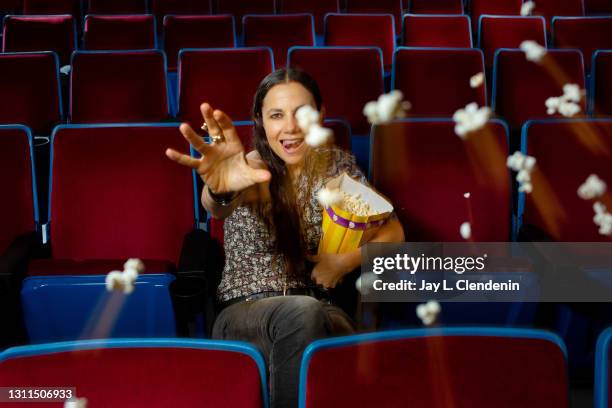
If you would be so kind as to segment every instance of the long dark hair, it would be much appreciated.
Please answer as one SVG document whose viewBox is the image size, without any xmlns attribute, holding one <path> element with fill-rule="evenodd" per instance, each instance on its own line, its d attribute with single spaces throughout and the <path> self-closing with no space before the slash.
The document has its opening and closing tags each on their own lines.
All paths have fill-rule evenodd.
<svg viewBox="0 0 612 408">
<path fill-rule="evenodd" d="M 276 240 L 276 253 L 284 256 L 288 275 L 299 278 L 298 274 L 304 266 L 306 247 L 301 222 L 302 217 L 298 209 L 295 191 L 285 162 L 273 151 L 268 142 L 263 124 L 263 116 L 262 112 L 263 100 L 271 88 L 279 84 L 294 82 L 301 84 L 311 93 L 315 101 L 317 110 L 321 111 L 322 101 L 319 87 L 313 78 L 303 71 L 290 68 L 281 68 L 264 77 L 255 94 L 252 112 L 255 124 L 253 133 L 254 145 L 260 156 L 267 166 L 272 175 L 270 185 L 271 207 L 269 217 L 267 217 L 269 227 L 275 232 Z"/>
</svg>

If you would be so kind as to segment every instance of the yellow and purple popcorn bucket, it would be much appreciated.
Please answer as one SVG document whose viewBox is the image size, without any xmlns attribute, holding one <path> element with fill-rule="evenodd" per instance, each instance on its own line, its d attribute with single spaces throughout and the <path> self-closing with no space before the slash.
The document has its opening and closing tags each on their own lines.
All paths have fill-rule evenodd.
<svg viewBox="0 0 612 408">
<path fill-rule="evenodd" d="M 378 229 L 382 226 L 393 210 L 392 206 L 389 201 L 368 186 L 354 180 L 345 173 L 329 181 L 325 187 L 329 189 L 338 189 L 353 196 L 358 196 L 369 206 L 371 215 L 360 215 L 352 214 L 335 205 L 323 209 L 322 236 L 317 253 L 344 253 L 358 248 L 363 244 L 369 241 Z"/>
</svg>

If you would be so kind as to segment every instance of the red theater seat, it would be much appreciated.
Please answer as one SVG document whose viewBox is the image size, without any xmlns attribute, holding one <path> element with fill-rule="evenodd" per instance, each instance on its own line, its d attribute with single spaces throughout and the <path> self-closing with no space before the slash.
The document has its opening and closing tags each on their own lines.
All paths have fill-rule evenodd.
<svg viewBox="0 0 612 408">
<path fill-rule="evenodd" d="M 479 19 L 481 15 L 485 14 L 494 15 L 513 15 L 517 16 L 520 15 L 523 0 L 498 0 L 494 1 L 488 0 L 470 0 L 470 13 L 473 31 L 476 32 L 478 28 Z"/>
<path fill-rule="evenodd" d="M 457 109 L 463 108 L 471 102 L 476 102 L 480 106 L 486 105 L 486 86 L 481 86 L 475 89 L 470 87 L 470 78 L 476 74 L 484 72 L 484 64 L 482 52 L 477 49 L 414 49 L 399 47 L 396 52 L 393 71 L 392 88 L 402 90 L 404 97 L 413 105 L 408 113 L 416 115 L 451 117 Z"/>
<path fill-rule="evenodd" d="M 586 15 L 607 15 L 612 14 L 612 0 L 584 0 L 585 11 Z"/>
<path fill-rule="evenodd" d="M 248 47 L 267 46 L 273 50 L 275 66 L 278 68 L 285 67 L 288 50 L 291 46 L 315 46 L 315 35 L 312 15 L 308 14 L 292 14 L 290 15 L 245 15 L 243 19 L 244 41 L 244 45 Z"/>
<path fill-rule="evenodd" d="M 60 59 L 60 65 L 66 65 L 70 64 L 70 56 L 72 52 L 76 47 L 76 41 L 74 20 L 72 16 L 68 15 L 57 15 L 55 16 L 9 16 L 4 20 L 3 37 L 3 52 L 46 51 L 53 51 L 57 53 Z"/>
<path fill-rule="evenodd" d="M 565 0 L 561 1 L 555 0 L 538 0 L 534 9 L 533 14 L 538 15 L 542 15 L 546 20 L 548 30 L 550 31 L 552 20 L 554 16 L 584 16 L 585 14 L 583 0 Z"/>
<path fill-rule="evenodd" d="M 394 203 L 395 210 L 406 231 L 410 233 L 410 240 L 427 242 L 444 241 L 462 241 L 459 230 L 462 223 L 470 221 L 472 231 L 472 239 L 477 242 L 489 242 L 508 241 L 510 237 L 511 216 L 509 172 L 504 161 L 507 156 L 507 130 L 503 122 L 490 120 L 485 129 L 470 136 L 464 141 L 453 132 L 455 124 L 451 119 L 437 120 L 415 120 L 396 122 L 385 126 L 375 126 L 373 131 L 370 178 L 374 186 Z M 471 193 L 469 204 L 464 195 L 467 191 Z M 470 211 L 474 216 L 470 220 Z"/>
<path fill-rule="evenodd" d="M 164 18 L 164 48 L 168 61 L 168 70 L 173 71 L 177 69 L 179 51 L 184 48 L 230 48 L 235 47 L 235 41 L 234 18 L 230 15 L 200 16 L 177 16 L 169 15 Z"/>
<path fill-rule="evenodd" d="M 179 82 L 178 117 L 183 121 L 187 121 L 199 130 L 202 120 L 200 109 L 201 102 L 207 101 L 215 108 L 221 109 L 236 121 L 252 119 L 251 111 L 252 99 L 261 80 L 272 71 L 273 64 L 271 51 L 267 48 L 260 47 L 256 48 L 192 50 L 183 50 L 179 57 Z"/>
<path fill-rule="evenodd" d="M 152 50 L 148 51 L 118 51 L 114 52 L 98 51 L 78 52 L 74 54 L 71 75 L 70 100 L 70 120 L 75 123 L 110 122 L 145 122 L 160 121 L 168 118 L 168 101 L 165 70 L 165 60 L 162 52 Z"/>
<path fill-rule="evenodd" d="M 76 19 L 80 18 L 81 12 L 81 4 L 80 0 L 55 0 L 51 1 L 47 0 L 23 0 L 23 14 L 71 14 Z"/>
<path fill-rule="evenodd" d="M 346 13 L 357 13 L 364 14 L 362 13 L 375 14 L 392 14 L 394 17 L 395 31 L 398 36 L 400 33 L 403 8 L 402 0 L 380 0 L 375 2 L 368 0 L 346 0 Z"/>
<path fill-rule="evenodd" d="M 593 72 L 591 80 L 592 84 L 592 92 L 591 96 L 593 101 L 591 109 L 594 114 L 600 116 L 612 116 L 612 51 L 596 51 L 593 64 Z"/>
<path fill-rule="evenodd" d="M 58 57 L 52 52 L 41 52 L 43 53 L 0 54 L 0 116 L 0 123 L 7 124 L 24 124 L 30 127 L 36 135 L 50 135 L 52 126 L 62 120 L 63 115 L 61 105 L 59 79 Z"/>
<path fill-rule="evenodd" d="M 593 53 L 599 49 L 612 49 L 612 17 L 555 17 L 552 22 L 553 40 L 555 48 L 576 48 L 582 51 L 584 59 L 586 71 L 590 73 Z"/>
<path fill-rule="evenodd" d="M 410 7 L 409 6 L 410 13 L 421 14 L 463 14 L 463 0 L 408 0 Z"/>
<path fill-rule="evenodd" d="M 381 48 L 383 55 L 383 61 L 386 71 L 390 71 L 392 64 L 392 57 L 395 46 L 395 33 L 393 16 L 390 14 L 328 14 L 325 18 L 325 46 L 371 46 Z"/>
<path fill-rule="evenodd" d="M 317 82 L 325 99 L 326 114 L 331 117 L 346 119 L 351 125 L 352 133 L 358 135 L 369 134 L 370 127 L 362 112 L 364 105 L 368 102 L 377 99 L 384 91 L 382 54 L 378 48 L 370 47 L 327 47 L 321 48 L 295 47 L 289 50 L 288 65 L 295 68 L 300 68 L 312 75 Z"/>
<path fill-rule="evenodd" d="M 89 15 L 85 17 L 84 34 L 84 48 L 88 50 L 122 50 L 155 49 L 155 21 L 153 15 Z"/>
<path fill-rule="evenodd" d="M 1 17 L 7 14 L 18 14 L 22 12 L 23 8 L 23 0 L 0 0 L 0 17 Z"/>
<path fill-rule="evenodd" d="M 402 44 L 408 47 L 437 47 L 460 48 L 472 48 L 472 39 L 471 28 L 468 16 L 462 15 L 450 16 L 452 15 L 441 15 L 439 16 L 429 15 L 404 14 L 403 21 Z"/>
<path fill-rule="evenodd" d="M 18 384 L 23 387 L 59 387 L 68 385 L 76 389 L 76 397 L 86 397 L 89 406 L 126 407 L 140 408 L 158 406 L 174 406 L 187 407 L 200 405 L 257 408 L 267 405 L 268 396 L 264 360 L 255 347 L 245 343 L 223 341 L 180 339 L 119 339 L 64 342 L 13 348 L 0 354 L 0 384 Z"/>
<path fill-rule="evenodd" d="M 584 68 L 581 53 L 576 50 L 549 50 L 543 61 L 539 64 L 526 60 L 524 51 L 518 50 L 499 50 L 496 56 L 494 65 L 493 108 L 496 113 L 505 118 L 513 130 L 519 129 L 525 121 L 530 119 L 549 118 L 545 104 L 546 98 L 563 95 L 563 85 L 571 83 L 579 85 L 584 90 L 585 82 Z M 586 102 L 584 98 L 580 103 L 582 115 L 585 111 Z"/>
<path fill-rule="evenodd" d="M 612 151 L 612 122 L 608 120 L 551 120 L 547 121 L 534 121 L 526 124 L 523 131 L 527 139 L 527 153 L 537 158 L 537 167 L 532 175 L 533 193 L 525 195 L 525 204 L 522 224 L 535 227 L 553 239 L 566 242 L 581 242 L 612 241 L 611 237 L 599 234 L 597 225 L 593 222 L 594 212 L 592 200 L 584 200 L 577 195 L 577 190 L 590 174 L 595 174 L 607 182 L 612 179 L 612 166 L 610 166 L 610 155 Z M 601 200 L 610 208 L 610 203 L 605 197 Z"/>
<path fill-rule="evenodd" d="M 324 16 L 328 13 L 337 13 L 340 11 L 339 4 L 339 0 L 313 0 L 305 3 L 303 0 L 277 0 L 277 13 L 282 14 L 310 13 L 314 16 L 315 28 L 317 34 L 323 34 L 324 28 Z"/>
<path fill-rule="evenodd" d="M 523 41 L 532 40 L 545 47 L 547 46 L 545 21 L 542 17 L 500 16 L 491 16 L 485 15 L 480 18 L 479 30 L 478 34 L 479 38 L 479 47 L 483 50 L 485 57 L 485 63 L 488 68 L 492 67 L 495 53 L 497 49 L 504 48 L 518 48 Z"/>
<path fill-rule="evenodd" d="M 65 265 L 81 262 L 84 268 L 80 273 L 100 273 L 100 268 L 95 268 L 95 261 L 125 260 L 134 257 L 156 261 L 158 265 L 177 264 L 184 236 L 195 228 L 193 174 L 165 158 L 164 150 L 169 147 L 182 152 L 188 150 L 187 144 L 178 130 L 178 124 L 152 125 L 61 125 L 54 132 L 52 148 L 50 215 L 50 231 L 53 260 L 58 260 L 55 265 L 44 259 L 40 265 L 32 264 L 37 273 L 53 275 Z M 148 267 L 150 273 L 166 271 Z"/>
<path fill-rule="evenodd" d="M 305 408 L 384 407 L 413 407 L 500 408 L 520 407 L 529 408 L 549 407 L 564 408 L 569 407 L 566 347 L 557 335 L 543 331 L 522 329 L 469 328 L 424 329 L 383 332 L 320 340 L 310 345 L 304 353 L 300 383 L 300 406 Z"/>
<path fill-rule="evenodd" d="M 242 32 L 242 26 L 241 24 L 243 16 L 249 14 L 274 14 L 275 10 L 275 0 L 252 0 L 248 1 L 238 0 L 214 0 L 217 2 L 213 7 L 216 14 L 229 14 L 233 15 L 237 24 L 236 30 L 240 35 Z"/>
<path fill-rule="evenodd" d="M 163 20 L 166 15 L 206 15 L 211 13 L 212 8 L 211 0 L 200 0 L 196 1 L 190 0 L 151 0 L 151 11 L 156 17 L 157 28 L 160 30 L 163 24 Z"/>
<path fill-rule="evenodd" d="M 87 14 L 144 14 L 146 11 L 146 4 L 145 0 L 87 0 Z"/>
</svg>

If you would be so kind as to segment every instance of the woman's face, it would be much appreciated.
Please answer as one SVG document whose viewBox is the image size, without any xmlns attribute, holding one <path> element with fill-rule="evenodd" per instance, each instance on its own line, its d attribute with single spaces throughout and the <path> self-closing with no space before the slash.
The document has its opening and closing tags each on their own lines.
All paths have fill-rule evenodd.
<svg viewBox="0 0 612 408">
<path fill-rule="evenodd" d="M 309 105 L 316 109 L 316 104 L 313 96 L 304 86 L 297 82 L 291 82 L 274 85 L 268 92 L 264 98 L 262 108 L 263 125 L 269 144 L 274 152 L 290 167 L 302 163 L 309 148 L 304 141 L 305 135 L 298 126 L 295 114 L 298 109 L 305 105 Z"/>
</svg>

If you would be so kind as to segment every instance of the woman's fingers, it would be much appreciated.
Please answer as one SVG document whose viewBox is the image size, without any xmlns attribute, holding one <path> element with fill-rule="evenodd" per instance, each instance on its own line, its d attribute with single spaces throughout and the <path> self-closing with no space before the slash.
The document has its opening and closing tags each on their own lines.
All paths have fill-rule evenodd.
<svg viewBox="0 0 612 408">
<path fill-rule="evenodd" d="M 212 136 L 217 136 L 222 134 L 222 130 L 213 115 L 213 110 L 211 106 L 207 103 L 203 103 L 200 107 L 201 112 L 208 129 L 207 133 Z"/>
<path fill-rule="evenodd" d="M 201 163 L 199 159 L 196 159 L 188 155 L 180 153 L 170 148 L 167 148 L 165 153 L 168 158 L 180 164 L 194 169 L 198 169 Z"/>
<path fill-rule="evenodd" d="M 220 127 L 223 134 L 227 143 L 231 142 L 240 141 L 235 128 L 229 116 L 222 111 L 217 109 L 213 113 L 214 118 Z"/>
<path fill-rule="evenodd" d="M 200 154 L 204 155 L 208 153 L 210 149 L 210 146 L 204 142 L 204 140 L 192 129 L 190 125 L 186 123 L 182 123 L 179 128 L 180 131 L 193 148 L 197 150 Z"/>
</svg>

